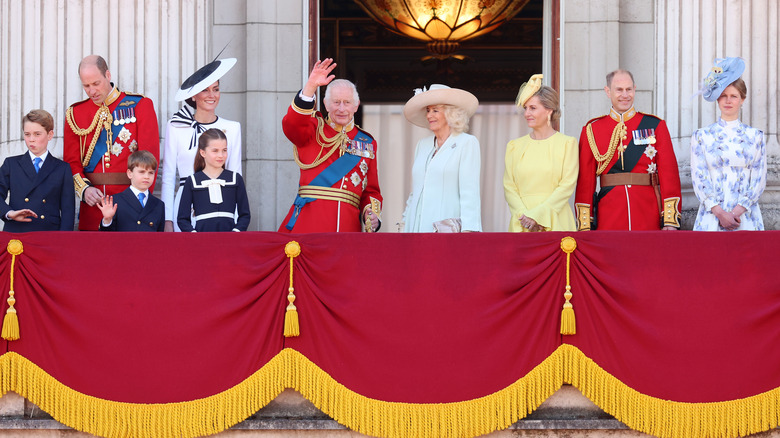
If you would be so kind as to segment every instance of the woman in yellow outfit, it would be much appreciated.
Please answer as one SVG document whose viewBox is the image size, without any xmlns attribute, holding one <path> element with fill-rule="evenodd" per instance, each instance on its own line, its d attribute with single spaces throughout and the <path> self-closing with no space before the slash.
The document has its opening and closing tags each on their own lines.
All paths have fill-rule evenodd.
<svg viewBox="0 0 780 438">
<path fill-rule="evenodd" d="M 578 173 L 578 152 L 576 139 L 559 133 L 551 125 L 560 118 L 559 98 L 556 91 L 550 87 L 541 85 L 543 75 L 539 74 L 533 76 L 521 89 L 516 104 L 524 109 L 524 117 L 532 131 L 529 135 L 510 141 L 507 146 L 505 160 L 505 170 L 503 181 L 506 199 L 512 216 L 508 231 L 575 231 L 576 227 L 573 213 L 569 201 L 575 189 Z"/>
</svg>

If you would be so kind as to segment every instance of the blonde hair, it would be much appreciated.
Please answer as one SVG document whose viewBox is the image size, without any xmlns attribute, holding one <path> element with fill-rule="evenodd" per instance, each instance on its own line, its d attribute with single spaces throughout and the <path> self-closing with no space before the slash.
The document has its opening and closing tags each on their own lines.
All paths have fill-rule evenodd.
<svg viewBox="0 0 780 438">
<path fill-rule="evenodd" d="M 532 97 L 537 96 L 541 104 L 545 109 L 552 110 L 550 121 L 553 123 L 560 119 L 561 113 L 558 93 L 552 88 L 548 86 L 542 86 Z"/>
<path fill-rule="evenodd" d="M 454 132 L 459 133 L 467 132 L 469 128 L 469 117 L 466 110 L 457 106 L 446 104 L 442 104 L 440 105 L 434 105 L 443 108 L 443 112 L 447 123 Z"/>
</svg>

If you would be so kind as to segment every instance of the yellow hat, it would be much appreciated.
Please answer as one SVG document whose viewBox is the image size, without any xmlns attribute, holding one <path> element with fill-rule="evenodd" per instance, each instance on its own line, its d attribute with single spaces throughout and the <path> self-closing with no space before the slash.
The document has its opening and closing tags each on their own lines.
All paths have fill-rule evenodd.
<svg viewBox="0 0 780 438">
<path fill-rule="evenodd" d="M 541 88 L 542 84 L 543 74 L 535 74 L 530 78 L 528 82 L 524 83 L 521 87 L 518 93 L 516 100 L 516 105 L 521 108 L 524 107 L 526 102 Z"/>
</svg>

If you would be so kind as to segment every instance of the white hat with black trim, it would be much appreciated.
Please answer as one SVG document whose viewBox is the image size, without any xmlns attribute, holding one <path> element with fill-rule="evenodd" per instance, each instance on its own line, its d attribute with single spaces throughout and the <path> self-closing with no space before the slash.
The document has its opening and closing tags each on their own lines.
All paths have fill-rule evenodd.
<svg viewBox="0 0 780 438">
<path fill-rule="evenodd" d="M 210 63 L 199 69 L 184 81 L 178 90 L 175 97 L 176 101 L 183 101 L 199 93 L 217 81 L 233 67 L 238 60 L 235 58 L 228 58 L 224 59 L 218 59 Z"/>
</svg>

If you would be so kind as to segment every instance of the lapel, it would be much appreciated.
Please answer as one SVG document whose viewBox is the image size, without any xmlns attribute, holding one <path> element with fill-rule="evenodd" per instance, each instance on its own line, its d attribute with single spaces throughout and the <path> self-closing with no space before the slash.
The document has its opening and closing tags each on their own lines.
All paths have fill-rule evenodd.
<svg viewBox="0 0 780 438">
<path fill-rule="evenodd" d="M 37 184 L 38 175 L 35 171 L 34 165 L 30 159 L 30 155 L 26 153 L 18 157 L 19 159 L 18 163 L 25 175 L 31 183 L 30 188 L 34 188 Z"/>
<path fill-rule="evenodd" d="M 57 164 L 54 161 L 54 157 L 49 153 L 48 157 L 43 163 L 37 175 L 37 179 L 35 181 L 36 186 L 44 181 L 53 171 Z M 34 166 L 31 161 L 30 164 L 35 174 Z"/>
<path fill-rule="evenodd" d="M 456 141 L 457 135 L 451 134 L 444 143 L 436 154 L 431 161 L 433 163 L 437 163 L 436 166 L 440 168 L 444 167 L 449 159 L 450 156 L 455 153 L 455 148 L 458 146 Z M 434 143 L 435 141 L 435 135 L 434 137 Z"/>
<path fill-rule="evenodd" d="M 143 209 L 138 199 L 134 194 L 132 190 L 129 187 L 122 192 L 121 193 L 122 197 L 126 204 L 131 207 L 135 217 L 139 216 Z"/>
</svg>

